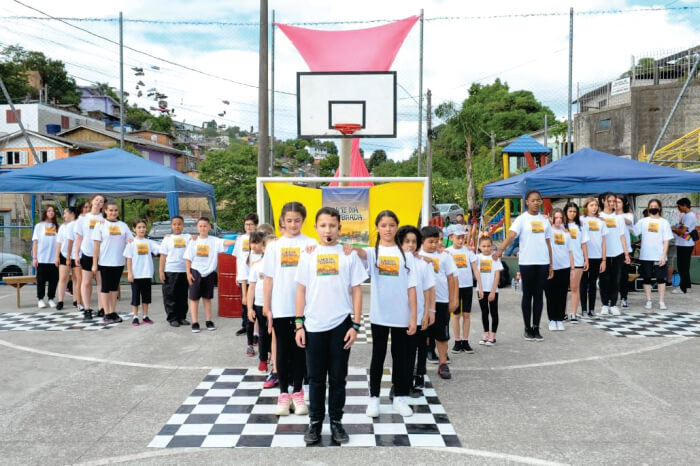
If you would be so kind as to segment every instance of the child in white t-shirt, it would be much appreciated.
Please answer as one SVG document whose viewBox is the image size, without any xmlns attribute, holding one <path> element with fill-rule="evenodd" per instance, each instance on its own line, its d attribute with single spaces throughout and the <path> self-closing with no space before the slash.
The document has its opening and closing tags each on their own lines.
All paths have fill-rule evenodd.
<svg viewBox="0 0 700 466">
<path fill-rule="evenodd" d="M 32 249 L 32 265 L 37 271 L 37 295 L 39 308 L 46 308 L 47 304 L 43 301 L 46 291 L 46 286 L 48 283 L 48 304 L 51 308 L 55 308 L 56 304 L 54 300 L 59 276 L 58 269 L 55 264 L 56 246 L 56 237 L 58 229 L 56 214 L 56 209 L 52 206 L 47 206 L 42 213 L 42 220 L 34 228 L 32 239 L 33 244 Z"/>
<path fill-rule="evenodd" d="M 188 326 L 191 324 L 186 319 L 188 308 L 188 286 L 184 254 L 191 239 L 191 235 L 183 234 L 184 220 L 181 216 L 173 216 L 171 222 L 172 234 L 163 238 L 159 251 L 160 256 L 159 265 L 159 277 L 162 284 L 163 301 L 167 320 L 172 327 Z"/>
<path fill-rule="evenodd" d="M 128 274 L 128 279 L 131 284 L 132 294 L 131 303 L 133 315 L 132 326 L 139 326 L 138 309 L 140 304 L 142 307 L 142 319 L 143 323 L 149 325 L 154 323 L 148 315 L 149 304 L 151 303 L 151 295 L 152 277 L 154 272 L 152 255 L 157 255 L 159 247 L 157 244 L 145 237 L 146 233 L 147 225 L 145 220 L 139 219 L 134 222 L 134 231 L 136 235 L 133 242 L 129 243 L 124 250 Z"/>
<path fill-rule="evenodd" d="M 71 241 L 73 228 L 75 225 L 75 215 L 77 211 L 74 207 L 66 207 L 63 212 L 64 223 L 60 227 L 56 236 L 56 255 L 55 262 L 59 271 L 59 277 L 57 289 L 57 295 L 58 301 L 56 305 L 56 310 L 62 310 L 64 305 L 63 302 L 73 264 L 72 256 L 70 247 L 72 246 Z"/>
<path fill-rule="evenodd" d="M 304 437 L 306 445 L 320 442 L 322 426 L 325 415 L 325 403 L 326 379 L 328 379 L 328 408 L 332 441 L 339 443 L 347 443 L 349 438 L 342 424 L 345 395 L 345 381 L 347 377 L 350 348 L 356 339 L 360 329 L 362 314 L 362 292 L 360 286 L 368 277 L 363 265 L 356 253 L 345 254 L 343 246 L 338 244 L 340 225 L 340 213 L 334 208 L 324 207 L 317 212 L 315 226 L 317 232 L 322 241 L 312 252 L 301 257 L 295 277 L 297 283 L 295 329 L 295 339 L 298 346 L 306 349 L 309 381 L 309 427 Z"/>
<path fill-rule="evenodd" d="M 545 290 L 547 301 L 547 311 L 549 319 L 549 331 L 564 331 L 564 318 L 566 314 L 566 305 L 571 275 L 575 268 L 575 262 L 573 252 L 573 244 L 569 233 L 565 228 L 565 215 L 560 207 L 552 210 L 552 236 L 551 243 L 553 267 L 553 275 L 548 281 Z"/>
<path fill-rule="evenodd" d="M 452 353 L 458 353 L 462 352 L 473 353 L 468 341 L 470 326 L 473 290 L 474 283 L 480 280 L 478 268 L 476 266 L 476 256 L 472 251 L 465 247 L 465 243 L 467 232 L 462 225 L 458 224 L 452 228 L 450 238 L 453 244 L 445 250 L 452 256 L 457 268 L 458 294 L 458 304 L 452 315 L 452 325 L 455 336 L 455 341 Z"/>
<path fill-rule="evenodd" d="M 492 254 L 493 243 L 491 238 L 487 236 L 482 236 L 479 240 L 479 248 L 480 252 L 476 258 L 476 264 L 478 268 L 480 276 L 480 282 L 478 286 L 478 296 L 482 319 L 482 323 L 484 331 L 482 338 L 479 345 L 492 346 L 496 344 L 496 333 L 499 325 L 498 302 L 498 285 L 500 278 L 500 274 L 503 269 L 500 259 L 494 258 Z"/>
<path fill-rule="evenodd" d="M 665 282 L 669 243 L 673 236 L 670 224 L 662 215 L 662 203 L 657 199 L 651 199 L 648 204 L 649 216 L 639 220 L 634 227 L 634 234 L 641 237 L 641 245 L 639 257 L 641 263 L 640 270 L 643 280 L 643 285 L 646 298 L 645 309 L 652 309 L 651 290 L 652 276 L 656 279 L 659 299 L 659 310 L 667 310 L 664 300 L 666 287 Z"/>
</svg>

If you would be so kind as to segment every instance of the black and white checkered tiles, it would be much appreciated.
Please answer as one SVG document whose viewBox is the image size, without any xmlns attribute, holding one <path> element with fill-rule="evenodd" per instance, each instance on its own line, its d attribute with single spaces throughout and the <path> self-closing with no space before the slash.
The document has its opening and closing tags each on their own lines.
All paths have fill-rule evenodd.
<svg viewBox="0 0 700 466">
<path fill-rule="evenodd" d="M 112 323 L 106 324 L 102 323 L 102 318 L 94 317 L 92 322 L 82 323 L 83 313 L 75 311 L 56 311 L 54 312 L 28 312 L 0 313 L 0 331 L 64 331 L 77 330 L 98 331 L 108 329 L 120 325 L 117 323 Z M 121 318 L 125 321 L 132 318 L 131 314 L 121 314 Z"/>
<path fill-rule="evenodd" d="M 611 333 L 613 336 L 633 338 L 656 337 L 700 337 L 700 313 L 676 312 L 660 312 L 656 313 L 629 313 L 618 316 L 606 316 L 599 319 L 584 319 L 587 323 Z"/>
</svg>

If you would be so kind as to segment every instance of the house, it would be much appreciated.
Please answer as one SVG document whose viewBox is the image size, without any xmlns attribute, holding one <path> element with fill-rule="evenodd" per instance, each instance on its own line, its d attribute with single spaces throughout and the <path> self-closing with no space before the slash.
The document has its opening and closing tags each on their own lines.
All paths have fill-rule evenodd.
<svg viewBox="0 0 700 466">
<path fill-rule="evenodd" d="M 42 163 L 103 149 L 103 147 L 95 144 L 79 141 L 75 141 L 53 135 L 47 135 L 32 131 L 27 131 L 30 141 Z M 35 165 L 35 161 L 25 138 L 21 131 L 0 138 L 0 167 L 4 169 L 17 169 Z"/>
<path fill-rule="evenodd" d="M 147 140 L 149 140 L 152 142 L 171 147 L 173 147 L 173 137 L 169 134 L 164 132 L 160 132 L 151 130 L 140 130 L 131 132 L 130 135 Z"/>
<path fill-rule="evenodd" d="M 81 100 L 79 107 L 82 111 L 93 117 L 107 122 L 119 120 L 120 112 L 120 103 L 110 96 L 105 94 L 95 87 L 79 87 L 77 88 L 81 95 Z"/>
<path fill-rule="evenodd" d="M 152 140 L 134 136 L 126 133 L 124 138 L 126 143 L 130 144 L 147 159 L 164 165 L 164 166 L 183 171 L 186 169 L 185 152 L 170 146 L 151 141 Z M 114 147 L 119 145 L 120 137 L 120 133 L 104 129 L 93 128 L 84 126 L 79 126 L 59 133 L 58 136 L 75 141 L 80 141 L 98 145 L 102 148 Z"/>
<path fill-rule="evenodd" d="M 327 158 L 328 154 L 327 150 L 324 148 L 318 148 L 311 146 L 306 146 L 305 149 L 313 159 L 314 165 L 318 165 L 323 160 Z"/>
<path fill-rule="evenodd" d="M 16 104 L 15 107 L 24 126 L 27 130 L 45 134 L 55 134 L 61 131 L 77 126 L 83 126 L 93 128 L 104 128 L 105 125 L 103 121 L 62 108 L 41 103 L 32 103 L 28 104 Z M 14 133 L 20 130 L 19 126 L 9 105 L 0 105 L 0 136 Z"/>
</svg>

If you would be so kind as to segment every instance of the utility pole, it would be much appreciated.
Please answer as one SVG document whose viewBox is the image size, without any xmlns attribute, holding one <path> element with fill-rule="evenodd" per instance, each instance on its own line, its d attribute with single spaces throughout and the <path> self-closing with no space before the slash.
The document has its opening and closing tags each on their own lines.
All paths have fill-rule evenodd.
<svg viewBox="0 0 700 466">
<path fill-rule="evenodd" d="M 544 131 L 543 136 L 544 146 L 548 148 L 548 117 L 546 113 L 544 116 Z"/>
<path fill-rule="evenodd" d="M 38 164 L 42 163 L 37 155 L 34 147 L 27 133 L 21 120 L 21 115 L 19 115 L 15 108 L 10 96 L 1 77 L 0 78 L 0 87 L 2 88 L 2 92 L 9 105 L 12 112 L 14 116 L 15 120 L 18 124 L 21 131 L 24 137 L 33 156 L 35 163 Z"/>
<path fill-rule="evenodd" d="M 417 168 L 417 176 L 421 175 L 422 144 L 422 121 L 423 117 L 422 112 L 423 92 L 423 45 L 424 11 L 422 8 L 420 14 L 420 32 L 419 55 L 419 84 L 418 117 L 419 115 L 418 124 L 418 137 Z"/>
<path fill-rule="evenodd" d="M 270 114 L 270 151 L 269 172 L 271 176 L 272 174 L 274 163 L 275 126 L 275 49 L 275 11 L 273 8 L 272 14 L 271 52 L 271 77 L 270 107 L 271 107 Z"/>
<path fill-rule="evenodd" d="M 495 165 L 495 133 L 492 131 L 490 134 L 491 153 L 492 165 L 496 166 Z"/>
<path fill-rule="evenodd" d="M 258 176 L 262 177 L 269 176 L 269 145 L 268 122 L 269 107 L 268 104 L 268 4 L 267 0 L 260 0 L 260 22 L 259 26 L 260 30 L 259 45 L 259 75 L 258 110 L 259 114 L 258 129 Z"/>
<path fill-rule="evenodd" d="M 121 11 L 119 14 L 119 37 L 120 65 L 119 71 L 120 77 L 120 149 L 124 150 L 124 136 L 125 132 L 124 127 L 124 107 L 125 103 L 124 98 L 124 78 L 123 69 L 124 65 L 123 56 L 123 15 Z"/>
<path fill-rule="evenodd" d="M 570 10 L 569 39 L 569 57 L 568 80 L 568 108 L 567 131 L 567 141 L 565 154 L 570 154 L 573 147 L 571 136 L 572 128 L 572 70 L 573 48 L 573 32 L 574 10 L 572 6 Z"/>
<path fill-rule="evenodd" d="M 426 112 L 427 142 L 426 153 L 426 175 L 428 178 L 428 198 L 432 204 L 432 137 L 431 139 L 432 131 L 432 115 L 431 98 L 432 94 L 430 89 L 427 90 L 426 103 L 427 105 Z"/>
</svg>

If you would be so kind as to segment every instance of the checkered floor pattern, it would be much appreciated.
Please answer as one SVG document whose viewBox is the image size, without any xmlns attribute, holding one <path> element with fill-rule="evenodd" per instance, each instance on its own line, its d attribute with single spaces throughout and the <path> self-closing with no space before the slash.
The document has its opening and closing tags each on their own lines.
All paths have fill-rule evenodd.
<svg viewBox="0 0 700 466">
<path fill-rule="evenodd" d="M 108 329 L 120 324 L 117 323 L 103 324 L 101 318 L 93 317 L 93 321 L 86 323 L 82 322 L 83 313 L 75 311 L 58 311 L 54 312 L 32 312 L 0 313 L 0 331 L 64 331 L 77 330 L 98 331 Z M 126 320 L 131 318 L 131 314 L 121 314 L 122 319 Z"/>
<path fill-rule="evenodd" d="M 274 415 L 279 389 L 261 389 L 266 376 L 254 369 L 213 369 L 178 409 L 148 446 L 155 448 L 211 447 L 225 448 L 266 447 L 304 447 L 303 434 L 309 422 L 308 416 L 291 415 L 279 417 Z M 409 399 L 415 414 L 406 418 L 394 413 L 388 396 L 391 384 L 390 369 L 385 369 L 382 379 L 380 417 L 372 419 L 365 415 L 368 396 L 368 374 L 366 368 L 350 368 L 347 380 L 345 412 L 343 422 L 351 440 L 343 446 L 401 446 L 460 447 L 460 442 L 427 376 L 424 397 Z M 321 446 L 331 446 L 329 420 L 327 416 L 324 421 Z"/>
<path fill-rule="evenodd" d="M 585 321 L 618 337 L 638 338 L 651 337 L 700 337 L 700 313 L 674 312 L 660 313 L 630 313 L 619 316 L 604 317 L 599 319 L 586 319 Z"/>
<path fill-rule="evenodd" d="M 372 344 L 373 342 L 371 327 L 371 323 L 368 316 L 364 316 L 362 326 L 360 327 L 360 331 L 354 344 Z M 391 335 L 389 335 L 388 342 L 391 343 Z"/>
</svg>

